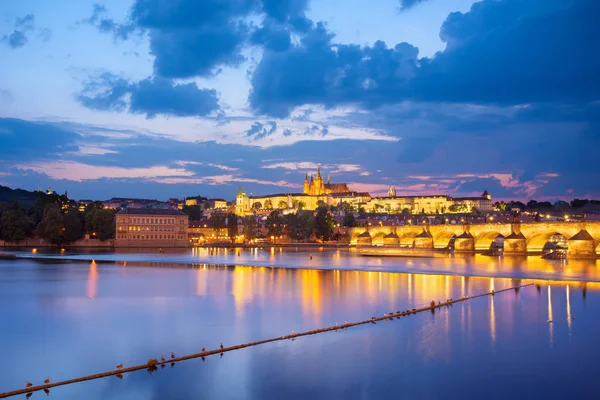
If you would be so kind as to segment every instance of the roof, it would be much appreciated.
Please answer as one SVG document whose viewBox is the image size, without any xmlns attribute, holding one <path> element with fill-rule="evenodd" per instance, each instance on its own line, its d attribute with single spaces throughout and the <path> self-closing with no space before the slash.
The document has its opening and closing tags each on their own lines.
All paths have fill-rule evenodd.
<svg viewBox="0 0 600 400">
<path fill-rule="evenodd" d="M 505 239 L 525 239 L 525 237 L 521 232 L 517 234 L 514 232 L 511 233 L 511 234 L 505 237 Z"/>
<path fill-rule="evenodd" d="M 129 209 L 125 209 L 118 212 L 117 214 L 138 215 L 156 215 L 161 216 L 159 215 L 178 216 L 186 216 L 188 215 L 178 210 L 168 209 L 146 208 L 133 208 Z"/>
<path fill-rule="evenodd" d="M 399 236 L 394 232 L 392 232 L 384 236 L 384 238 L 399 238 Z"/>
<path fill-rule="evenodd" d="M 464 232 L 460 235 L 455 237 L 458 238 L 473 238 L 473 235 L 472 234 L 467 232 Z"/>
<path fill-rule="evenodd" d="M 487 190 L 483 190 L 485 191 L 482 193 L 482 197 L 488 196 L 490 195 L 488 191 Z"/>
<path fill-rule="evenodd" d="M 367 231 L 364 232 L 357 236 L 360 238 L 361 237 L 371 237 L 370 233 Z"/>
<path fill-rule="evenodd" d="M 484 197 L 456 197 L 452 199 L 454 200 L 465 201 L 465 200 L 478 201 L 492 201 Z"/>
<path fill-rule="evenodd" d="M 580 231 L 575 235 L 568 240 L 594 240 L 587 230 L 583 229 Z"/>
<path fill-rule="evenodd" d="M 333 192 L 347 192 L 349 191 L 348 187 L 346 183 L 326 183 L 328 184 L 324 184 L 325 189 L 331 190 Z"/>
<path fill-rule="evenodd" d="M 421 233 L 416 236 L 418 238 L 432 238 L 432 234 L 424 229 Z"/>
<path fill-rule="evenodd" d="M 252 199 L 270 198 L 275 197 L 285 197 L 290 196 L 295 197 L 310 196 L 310 195 L 302 193 L 282 193 L 278 194 L 271 194 L 260 196 L 250 196 L 247 198 Z"/>
<path fill-rule="evenodd" d="M 404 195 L 388 196 L 384 196 L 372 197 L 375 199 L 394 199 L 407 198 L 413 199 L 440 198 L 444 198 L 448 199 L 449 198 L 447 195 L 443 195 L 439 194 L 441 195 Z"/>
</svg>

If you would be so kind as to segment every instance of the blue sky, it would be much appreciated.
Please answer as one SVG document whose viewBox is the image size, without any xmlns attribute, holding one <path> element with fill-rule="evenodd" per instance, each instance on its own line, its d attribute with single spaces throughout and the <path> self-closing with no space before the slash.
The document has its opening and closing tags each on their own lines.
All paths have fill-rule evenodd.
<svg viewBox="0 0 600 400">
<path fill-rule="evenodd" d="M 51 187 L 60 192 L 68 190 L 71 197 L 105 199 L 115 196 L 166 198 L 199 194 L 232 199 L 239 186 L 254 194 L 300 191 L 304 175 L 319 166 L 336 181 L 348 182 L 352 188 L 378 194 L 395 185 L 398 194 L 476 195 L 487 189 L 495 198 L 548 199 L 600 196 L 597 161 L 600 123 L 600 4 L 594 0 L 205 0 L 64 1 L 59 4 L 40 0 L 25 0 L 16 2 L 2 1 L 0 9 L 0 184 L 28 189 Z"/>
</svg>

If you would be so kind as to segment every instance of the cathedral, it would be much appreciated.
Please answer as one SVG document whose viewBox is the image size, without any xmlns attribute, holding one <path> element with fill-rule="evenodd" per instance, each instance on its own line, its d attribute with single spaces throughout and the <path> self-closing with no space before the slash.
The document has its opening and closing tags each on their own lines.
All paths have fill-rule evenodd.
<svg viewBox="0 0 600 400">
<path fill-rule="evenodd" d="M 329 175 L 325 184 L 322 178 L 319 166 L 316 176 L 311 175 L 309 180 L 308 173 L 305 177 L 303 189 L 303 194 L 318 196 L 336 193 L 346 193 L 350 191 L 346 183 L 331 183 Z"/>
</svg>

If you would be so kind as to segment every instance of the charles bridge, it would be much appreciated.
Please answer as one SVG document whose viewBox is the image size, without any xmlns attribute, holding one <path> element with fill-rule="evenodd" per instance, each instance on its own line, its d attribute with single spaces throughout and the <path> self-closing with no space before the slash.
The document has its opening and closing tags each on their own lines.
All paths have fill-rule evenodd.
<svg viewBox="0 0 600 400">
<path fill-rule="evenodd" d="M 439 249 L 447 247 L 454 237 L 454 249 L 458 252 L 470 252 L 488 250 L 497 238 L 503 239 L 504 253 L 518 255 L 541 252 L 554 235 L 562 235 L 568 243 L 568 255 L 572 257 L 596 257 L 597 249 L 600 253 L 600 222 L 553 222 L 531 223 L 511 222 L 513 223 L 501 223 L 441 225 L 378 226 L 351 228 L 347 229 L 347 236 L 350 241 L 350 245 L 365 246 L 411 246 L 424 249 Z"/>
</svg>

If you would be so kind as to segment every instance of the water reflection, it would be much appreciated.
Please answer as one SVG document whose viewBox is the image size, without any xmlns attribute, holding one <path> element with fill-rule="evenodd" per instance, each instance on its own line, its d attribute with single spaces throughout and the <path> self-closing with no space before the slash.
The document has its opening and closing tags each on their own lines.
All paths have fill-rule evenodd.
<svg viewBox="0 0 600 400">
<path fill-rule="evenodd" d="M 93 299 L 96 297 L 97 290 L 98 278 L 97 266 L 96 262 L 92 260 L 90 264 L 87 282 L 87 289 L 86 293 L 88 298 Z"/>
<path fill-rule="evenodd" d="M 221 359 L 183 363 L 152 375 L 129 375 L 121 381 L 104 380 L 55 390 L 59 398 L 118 399 L 144 388 L 143 398 L 185 398 L 187 393 L 204 392 L 210 398 L 280 399 L 285 398 L 388 398 L 401 387 L 405 398 L 475 398 L 472 381 L 488 387 L 498 383 L 498 368 L 502 368 L 503 385 L 498 385 L 491 397 L 505 398 L 510 392 L 535 387 L 540 398 L 569 392 L 543 391 L 547 384 L 577 384 L 579 378 L 593 382 L 593 373 L 599 354 L 594 333 L 600 325 L 594 314 L 600 302 L 600 285 L 481 277 L 391 273 L 378 271 L 308 270 L 197 264 L 190 268 L 181 263 L 127 261 L 127 269 L 104 263 L 100 274 L 96 263 L 42 263 L 21 259 L 14 264 L 0 264 L 0 341 L 5 355 L 16 365 L 0 374 L 0 389 L 19 387 L 32 376 L 48 376 L 61 380 L 98 371 L 121 362 L 131 365 L 162 353 L 190 354 L 202 347 L 215 348 L 222 342 L 229 345 L 368 318 L 375 315 L 427 305 L 432 301 L 477 294 L 533 282 L 539 286 L 501 293 L 414 316 L 291 341 L 232 353 Z M 549 367 L 543 378 L 527 373 L 542 364 Z M 435 376 L 436 386 L 422 380 L 423 376 Z M 48 298 L 56 299 L 53 311 L 48 313 Z M 148 301 L 159 297 L 160 308 Z M 582 324 L 571 323 L 574 315 L 581 319 Z M 528 354 L 515 363 L 515 356 Z M 587 306 L 579 292 L 587 295 Z M 45 329 L 36 329 L 41 320 Z M 567 321 L 560 315 L 566 309 Z"/>
<path fill-rule="evenodd" d="M 405 258 L 360 257 L 354 250 L 342 249 L 317 251 L 305 248 L 283 248 L 279 246 L 271 246 L 263 248 L 237 249 L 232 250 L 203 248 L 195 248 L 191 250 L 169 250 L 164 253 L 156 253 L 151 250 L 120 249 L 111 253 L 72 253 L 68 251 L 63 256 L 59 253 L 39 253 L 23 252 L 18 254 L 33 258 L 46 257 L 61 257 L 78 260 L 89 259 L 93 257 L 97 260 L 124 261 L 151 261 L 158 262 L 242 265 L 252 266 L 259 265 L 293 268 L 304 268 L 323 269 L 388 271 L 412 273 L 438 273 L 461 276 L 515 277 L 537 279 L 567 279 L 581 281 L 600 281 L 600 260 L 570 259 L 565 263 L 542 259 L 538 256 L 493 258 L 480 255 L 467 256 L 438 257 L 429 259 Z"/>
<path fill-rule="evenodd" d="M 552 286 L 548 285 L 547 290 L 548 291 L 547 295 L 548 299 L 547 298 L 548 306 L 548 313 L 549 335 L 549 342 L 551 347 L 553 347 L 554 340 L 553 319 L 552 302 L 551 291 L 551 287 Z"/>
<path fill-rule="evenodd" d="M 490 333 L 492 345 L 495 345 L 496 339 L 496 323 L 495 308 L 494 303 L 495 295 L 489 297 L 490 305 Z M 495 291 L 494 280 L 494 278 L 490 278 L 490 292 Z"/>
</svg>

